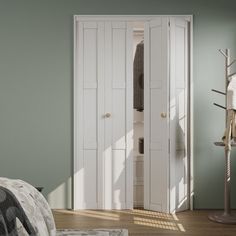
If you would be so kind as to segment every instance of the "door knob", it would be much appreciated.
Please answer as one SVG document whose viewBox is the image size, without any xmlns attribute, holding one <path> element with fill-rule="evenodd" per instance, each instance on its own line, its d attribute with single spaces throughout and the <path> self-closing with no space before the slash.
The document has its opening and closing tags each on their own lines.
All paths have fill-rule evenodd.
<svg viewBox="0 0 236 236">
<path fill-rule="evenodd" d="M 161 116 L 162 118 L 166 118 L 167 116 L 168 115 L 164 112 L 161 112 Z"/>
<path fill-rule="evenodd" d="M 111 117 L 111 113 L 106 113 L 105 116 L 107 118 Z"/>
</svg>

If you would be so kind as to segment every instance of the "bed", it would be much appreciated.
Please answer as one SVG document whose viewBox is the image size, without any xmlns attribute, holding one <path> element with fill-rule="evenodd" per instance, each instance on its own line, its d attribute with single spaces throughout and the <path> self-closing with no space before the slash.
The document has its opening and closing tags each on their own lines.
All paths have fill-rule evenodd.
<svg viewBox="0 0 236 236">
<path fill-rule="evenodd" d="M 128 231 L 125 229 L 107 229 L 75 230 L 72 229 L 56 230 L 55 224 L 52 212 L 46 200 L 40 192 L 34 187 L 28 183 L 24 181 L 17 179 L 17 180 L 5 178 L 0 178 L 0 236 L 71 236 L 89 235 L 106 236 L 128 236 Z"/>
</svg>

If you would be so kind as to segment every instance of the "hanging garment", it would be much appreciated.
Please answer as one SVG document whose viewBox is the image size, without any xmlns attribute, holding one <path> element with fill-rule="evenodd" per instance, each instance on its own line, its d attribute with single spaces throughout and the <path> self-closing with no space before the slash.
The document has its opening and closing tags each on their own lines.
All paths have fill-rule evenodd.
<svg viewBox="0 0 236 236">
<path fill-rule="evenodd" d="M 145 138 L 141 137 L 138 139 L 139 145 L 138 144 L 139 149 L 139 153 L 141 154 L 144 154 L 144 139 Z"/>
<path fill-rule="evenodd" d="M 230 79 L 230 81 L 227 88 L 226 98 L 227 100 L 227 114 L 226 129 L 224 135 L 222 139 L 225 145 L 225 149 L 227 150 L 231 150 L 231 145 L 232 141 L 234 144 L 236 141 L 236 75 L 232 75 L 229 79 Z"/>
<path fill-rule="evenodd" d="M 134 102 L 134 109 L 141 112 L 144 108 L 144 44 L 142 40 L 137 46 L 136 48 L 134 61 L 133 66 L 133 86 L 134 92 L 133 90 Z"/>
<path fill-rule="evenodd" d="M 228 110 L 227 111 L 227 121 L 225 133 L 222 139 L 225 145 L 225 149 L 227 150 L 231 150 L 231 142 L 236 142 L 236 110 L 230 109 Z"/>
<path fill-rule="evenodd" d="M 232 109 L 236 110 L 236 74 L 232 76 L 231 75 L 229 84 L 228 86 L 227 89 L 227 109 Z"/>
</svg>

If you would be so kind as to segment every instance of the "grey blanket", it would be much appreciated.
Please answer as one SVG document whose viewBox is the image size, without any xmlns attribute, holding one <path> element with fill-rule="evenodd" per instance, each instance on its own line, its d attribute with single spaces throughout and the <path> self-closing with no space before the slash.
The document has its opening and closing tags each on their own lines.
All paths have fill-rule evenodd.
<svg viewBox="0 0 236 236">
<path fill-rule="evenodd" d="M 13 229 L 15 233 L 15 228 L 17 228 L 17 233 L 9 234 L 9 236 L 17 235 L 22 236 L 29 236 L 27 235 L 36 236 L 56 236 L 56 231 L 55 224 L 51 210 L 47 202 L 40 192 L 35 188 L 31 185 L 21 180 L 17 180 L 5 178 L 0 178 L 0 184 L 1 188 L 7 189 L 10 195 L 9 199 L 12 199 L 10 204 L 16 204 L 16 206 L 21 213 L 13 212 L 12 216 L 13 218 L 18 215 L 16 222 L 16 224 L 10 225 L 8 223 L 2 226 L 5 231 L 9 227 Z M 7 234 L 3 234 L 4 236 L 8 236 Z"/>
<path fill-rule="evenodd" d="M 36 233 L 30 222 L 23 209 L 21 205 L 13 193 L 9 190 L 1 186 L 0 187 L 0 235 L 3 236 L 18 236 L 17 227 L 17 219 L 19 220 L 29 235 L 36 235 Z"/>
<path fill-rule="evenodd" d="M 0 236 L 61 236 L 73 236 L 71 235 L 79 236 L 85 235 L 108 236 L 128 236 L 128 231 L 124 229 L 112 229 L 82 230 L 59 230 L 56 232 L 55 224 L 51 210 L 47 202 L 41 193 L 31 185 L 21 180 L 17 180 L 5 178 L 0 178 Z"/>
</svg>

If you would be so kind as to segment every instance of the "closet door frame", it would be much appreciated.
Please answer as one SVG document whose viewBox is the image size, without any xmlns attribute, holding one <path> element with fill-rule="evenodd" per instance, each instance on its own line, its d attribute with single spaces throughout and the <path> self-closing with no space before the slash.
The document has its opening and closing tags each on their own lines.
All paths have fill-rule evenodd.
<svg viewBox="0 0 236 236">
<path fill-rule="evenodd" d="M 146 22 L 161 16 L 166 17 L 180 17 L 186 19 L 189 24 L 189 74 L 188 95 L 188 102 L 189 104 L 188 109 L 189 113 L 188 130 L 188 145 L 189 149 L 188 158 L 189 156 L 188 163 L 189 172 L 188 181 L 189 191 L 188 195 L 190 204 L 190 209 L 193 210 L 194 183 L 193 162 L 193 97 L 193 36 L 193 15 L 118 15 L 114 16 L 110 15 L 74 15 L 74 61 L 73 76 L 74 80 L 73 85 L 73 152 L 72 185 L 72 209 L 81 209 L 78 205 L 77 199 L 80 189 L 79 190 L 78 173 L 78 156 L 79 154 L 78 141 L 82 138 L 80 133 L 78 132 L 79 122 L 80 113 L 79 108 L 78 99 L 80 95 L 80 84 L 78 78 L 80 72 L 77 65 L 78 54 L 78 50 L 76 42 L 79 33 L 77 27 L 80 21 L 112 21 L 137 22 Z M 170 173 L 170 168 L 168 168 L 168 172 Z"/>
</svg>

